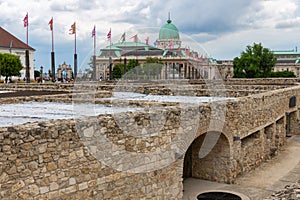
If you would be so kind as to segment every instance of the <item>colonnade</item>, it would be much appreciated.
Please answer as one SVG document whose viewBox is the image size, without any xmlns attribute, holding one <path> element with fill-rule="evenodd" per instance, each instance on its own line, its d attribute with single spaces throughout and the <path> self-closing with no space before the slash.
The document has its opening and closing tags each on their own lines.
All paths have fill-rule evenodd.
<svg viewBox="0 0 300 200">
<path fill-rule="evenodd" d="M 215 65 L 208 66 L 206 65 L 198 65 L 196 66 L 190 63 L 184 62 L 177 62 L 179 63 L 171 62 L 166 62 L 163 67 L 161 72 L 162 74 L 161 78 L 166 79 L 202 79 L 200 78 L 209 79 L 213 79 L 217 78 L 216 75 L 216 71 L 217 69 Z"/>
</svg>

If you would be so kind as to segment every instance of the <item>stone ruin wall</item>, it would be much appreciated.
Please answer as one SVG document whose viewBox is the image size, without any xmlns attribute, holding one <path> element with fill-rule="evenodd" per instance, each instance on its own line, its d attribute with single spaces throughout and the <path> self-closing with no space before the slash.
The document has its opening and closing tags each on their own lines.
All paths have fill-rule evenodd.
<svg viewBox="0 0 300 200">
<path fill-rule="evenodd" d="M 300 134 L 300 118 L 299 114 L 300 102 L 300 86 L 294 86 L 296 87 L 282 89 L 240 98 L 234 104 L 228 103 L 228 120 L 225 122 L 233 124 L 225 126 L 228 128 L 225 132 L 231 132 L 233 137 L 233 145 L 232 145 L 234 154 L 233 158 L 234 172 L 233 177 L 251 170 L 260 165 L 264 161 L 278 154 L 278 150 L 284 145 L 289 130 L 293 134 Z M 289 101 L 292 96 L 296 96 L 297 99 L 296 106 L 291 108 L 289 106 Z M 288 119 L 291 125 L 288 131 L 286 127 L 287 121 Z M 286 113 L 292 113 L 289 120 Z"/>
<path fill-rule="evenodd" d="M 91 153 L 91 149 L 84 146 L 83 142 L 93 141 L 94 136 L 89 134 L 90 125 L 83 126 L 88 140 L 82 140 L 77 133 L 75 120 L 54 120 L 46 122 L 33 123 L 7 128 L 0 128 L 0 199 L 53 199 L 57 198 L 64 199 L 151 199 L 155 198 L 170 199 L 182 199 L 182 180 L 183 158 L 181 158 L 169 166 L 162 169 L 150 172 L 134 174 L 129 172 L 119 172 L 99 162 Z M 255 168 L 265 160 L 275 155 L 278 149 L 284 144 L 286 136 L 286 112 L 292 113 L 291 122 L 291 132 L 299 135 L 300 86 L 292 87 L 227 101 L 226 123 L 223 130 L 213 130 L 222 132 L 222 136 L 215 148 L 204 160 L 198 161 L 202 168 L 194 169 L 194 175 L 200 178 L 222 182 L 233 183 L 237 176 Z M 150 152 L 161 146 L 168 147 L 169 142 L 174 136 L 178 127 L 178 116 L 174 110 L 170 116 L 169 121 L 162 131 L 166 133 L 161 139 L 150 138 L 145 141 L 127 138 L 116 128 L 110 116 L 100 116 L 103 123 L 110 123 L 110 128 L 102 132 L 110 137 L 111 141 L 127 147 L 129 151 L 137 151 Z M 214 128 L 209 127 L 209 120 L 218 121 L 218 115 L 210 114 L 211 110 L 208 104 L 199 108 L 200 116 L 198 132 L 195 138 Z M 146 113 L 139 111 L 140 126 L 149 123 Z M 297 98 L 296 108 L 289 108 L 288 104 L 289 98 L 295 94 Z M 215 165 L 210 162 L 211 158 L 221 158 L 226 165 L 219 165 L 218 160 L 214 159 Z M 228 147 L 225 154 L 219 154 L 224 150 L 224 146 Z M 198 153 L 196 148 L 194 155 Z"/>
<path fill-rule="evenodd" d="M 234 100 L 228 100 L 226 105 L 227 109 L 226 114 L 226 123 L 222 130 L 218 130 L 210 127 L 208 130 L 222 133 L 218 142 L 213 149 L 205 158 L 197 159 L 199 151 L 204 139 L 203 132 L 199 132 L 197 138 L 192 146 L 193 150 L 192 157 L 195 161 L 192 161 L 192 177 L 221 182 L 234 183 L 237 176 L 252 170 L 268 159 L 272 158 L 278 154 L 278 150 L 282 148 L 286 141 L 287 133 L 286 127 L 287 119 L 286 113 L 290 113 L 290 130 L 291 134 L 300 134 L 300 117 L 299 113 L 300 101 L 300 85 L 295 87 L 277 90 L 241 98 Z M 296 96 L 297 102 L 295 107 L 289 109 L 289 101 L 291 96 Z M 215 120 L 212 114 L 210 119 Z"/>
<path fill-rule="evenodd" d="M 58 120 L 53 121 L 34 123 L 0 129 L 0 168 L 1 172 L 0 179 L 0 198 L 3 199 L 112 199 L 150 199 L 157 198 L 180 199 L 182 195 L 181 173 L 178 169 L 180 162 L 176 162 L 165 168 L 146 173 L 135 173 L 117 171 L 110 167 L 106 166 L 100 162 L 90 153 L 90 149 L 84 146 L 82 141 L 76 131 L 76 123 L 72 120 Z M 120 136 L 115 134 L 116 129 L 112 127 L 107 130 L 106 134 L 113 138 Z M 131 144 L 134 147 L 144 148 L 143 144 L 133 140 L 129 140 L 127 145 Z M 111 123 L 111 117 L 104 116 L 99 120 L 103 123 Z M 162 143 L 166 142 L 167 138 L 160 139 Z M 89 130 L 89 126 L 85 126 L 83 131 Z M 152 147 L 156 144 L 151 144 Z"/>
<path fill-rule="evenodd" d="M 118 171 L 98 161 L 92 153 L 94 141 L 99 141 L 100 137 L 105 135 L 109 140 L 130 152 L 139 152 L 150 153 L 160 148 L 165 149 L 171 149 L 170 141 L 175 140 L 181 118 L 182 107 L 178 108 L 174 107 L 166 110 L 167 114 L 166 122 L 158 134 L 145 139 L 141 139 L 125 135 L 119 128 L 111 115 L 100 116 L 96 121 L 93 117 L 83 121 L 65 120 L 53 120 L 45 122 L 29 123 L 12 127 L 0 128 L 0 167 L 1 171 L 0 180 L 0 199 L 53 199 L 57 198 L 64 199 L 144 199 L 160 198 L 165 199 L 182 199 L 182 160 L 183 155 L 179 155 L 179 160 L 173 161 L 166 167 L 145 173 L 137 173 Z M 186 137 L 193 127 L 199 127 L 193 122 L 188 120 L 183 128 L 181 138 L 177 138 L 178 146 L 185 145 Z M 209 114 L 209 106 L 205 105 L 201 110 L 201 121 L 199 130 L 207 130 Z M 135 118 L 140 128 L 149 124 L 149 112 L 138 111 Z M 186 117 L 190 119 L 199 112 L 193 105 L 193 109 L 186 108 Z M 133 162 L 139 162 L 139 160 L 125 160 L 124 166 L 129 165 Z M 166 159 L 155 160 L 153 166 L 163 163 Z M 142 163 L 136 167 L 140 169 L 150 166 Z M 191 135 L 187 141 L 192 141 L 195 135 Z M 127 119 L 126 115 L 132 115 L 124 112 L 124 119 Z M 95 129 L 96 124 L 101 124 L 101 127 Z M 163 120 L 154 117 L 158 123 Z M 97 145 L 105 148 L 105 144 Z M 130 129 L 124 132 L 133 132 Z"/>
</svg>

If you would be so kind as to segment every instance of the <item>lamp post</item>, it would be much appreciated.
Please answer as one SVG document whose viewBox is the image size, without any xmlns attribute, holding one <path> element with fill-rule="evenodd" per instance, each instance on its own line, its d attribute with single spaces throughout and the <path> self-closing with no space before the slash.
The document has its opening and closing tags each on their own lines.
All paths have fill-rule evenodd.
<svg viewBox="0 0 300 200">
<path fill-rule="evenodd" d="M 40 69 L 40 82 L 43 83 L 43 66 L 41 66 Z"/>
</svg>

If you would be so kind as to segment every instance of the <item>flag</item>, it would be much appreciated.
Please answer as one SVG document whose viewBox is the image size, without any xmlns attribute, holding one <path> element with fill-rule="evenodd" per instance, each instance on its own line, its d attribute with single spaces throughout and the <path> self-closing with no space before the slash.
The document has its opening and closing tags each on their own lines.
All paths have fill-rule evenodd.
<svg viewBox="0 0 300 200">
<path fill-rule="evenodd" d="M 201 63 L 203 58 L 202 57 L 202 54 L 199 58 L 198 56 L 198 59 Z"/>
<path fill-rule="evenodd" d="M 156 41 L 153 43 L 156 48 L 158 44 L 158 42 L 157 38 Z"/>
<path fill-rule="evenodd" d="M 172 50 L 174 47 L 174 43 L 172 41 L 169 45 L 169 50 Z"/>
<path fill-rule="evenodd" d="M 111 28 L 107 35 L 107 38 L 110 39 L 111 39 Z"/>
<path fill-rule="evenodd" d="M 92 31 L 92 37 L 95 37 L 96 35 L 96 30 L 95 25 Z"/>
<path fill-rule="evenodd" d="M 190 57 L 190 47 L 185 47 L 184 52 L 186 55 L 186 56 Z"/>
<path fill-rule="evenodd" d="M 121 37 L 120 40 L 121 43 L 124 43 L 125 41 L 125 32 L 124 32 Z"/>
<path fill-rule="evenodd" d="M 145 40 L 147 45 L 148 45 L 149 41 L 149 37 L 148 36 Z"/>
<path fill-rule="evenodd" d="M 138 42 L 138 38 L 137 34 L 131 37 L 132 39 L 133 37 L 133 41 L 136 43 Z"/>
<path fill-rule="evenodd" d="M 181 42 L 178 47 L 177 51 L 180 52 L 181 48 Z"/>
<path fill-rule="evenodd" d="M 50 29 L 52 32 L 53 28 L 53 19 L 52 17 L 48 24 L 50 25 Z"/>
<path fill-rule="evenodd" d="M 76 32 L 76 22 L 75 22 L 70 26 L 72 27 L 68 30 L 70 31 L 69 34 L 75 34 Z"/>
<path fill-rule="evenodd" d="M 24 27 L 27 27 L 29 25 L 28 20 L 28 13 L 27 13 L 23 20 L 24 24 Z"/>
</svg>

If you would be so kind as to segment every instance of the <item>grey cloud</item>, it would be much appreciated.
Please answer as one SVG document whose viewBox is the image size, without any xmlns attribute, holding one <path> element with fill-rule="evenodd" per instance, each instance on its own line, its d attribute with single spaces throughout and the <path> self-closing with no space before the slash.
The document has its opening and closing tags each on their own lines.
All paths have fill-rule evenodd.
<svg viewBox="0 0 300 200">
<path fill-rule="evenodd" d="M 226 32 L 239 29 L 246 25 L 240 22 L 242 18 L 246 18 L 247 14 L 251 11 L 250 8 L 255 4 L 255 0 L 245 1 L 239 1 L 233 0 L 221 1 L 217 0 L 207 1 L 182 1 L 170 0 L 165 3 L 167 5 L 172 5 L 172 10 L 166 10 L 169 8 L 160 9 L 159 2 L 151 9 L 158 12 L 152 13 L 152 17 L 158 17 L 153 15 L 165 16 L 166 20 L 168 11 L 171 11 L 171 17 L 175 25 L 179 26 L 181 31 L 192 33 L 201 32 L 215 33 Z"/>
<path fill-rule="evenodd" d="M 93 10 L 97 6 L 97 2 L 94 0 L 88 0 L 90 1 L 83 0 L 79 0 L 77 3 L 76 1 L 71 4 L 67 4 L 63 1 L 59 2 L 53 1 L 50 7 L 52 11 L 67 11 L 69 12 L 83 10 Z"/>
<path fill-rule="evenodd" d="M 122 13 L 118 13 L 120 14 L 116 16 L 116 19 L 112 19 L 112 21 L 116 23 L 120 22 L 124 23 L 128 23 L 136 25 L 143 25 L 148 24 L 145 22 L 149 21 L 148 16 L 141 14 L 141 10 L 145 9 L 150 5 L 148 5 L 145 3 L 138 3 L 133 10 L 124 12 Z"/>
<path fill-rule="evenodd" d="M 90 10 L 95 9 L 95 8 L 97 5 L 97 1 L 95 0 L 87 0 L 89 1 L 85 0 L 80 0 L 79 3 L 79 8 L 85 10 Z"/>
<path fill-rule="evenodd" d="M 275 25 L 275 28 L 279 29 L 294 28 L 298 28 L 300 24 L 299 18 L 298 20 L 289 20 L 280 22 Z"/>
<path fill-rule="evenodd" d="M 70 11 L 74 11 L 77 9 L 74 7 L 69 6 L 71 5 L 66 5 L 62 3 L 52 3 L 50 7 L 52 11 L 59 11 L 59 12 L 63 11 L 67 11 L 72 12 Z"/>
</svg>

